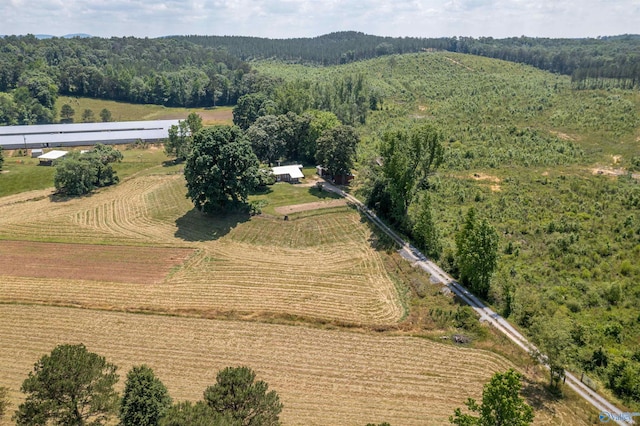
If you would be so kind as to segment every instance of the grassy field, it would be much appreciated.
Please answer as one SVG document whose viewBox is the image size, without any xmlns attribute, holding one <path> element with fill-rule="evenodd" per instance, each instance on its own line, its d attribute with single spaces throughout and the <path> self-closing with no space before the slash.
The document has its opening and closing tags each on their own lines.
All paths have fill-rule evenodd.
<svg viewBox="0 0 640 426">
<path fill-rule="evenodd" d="M 60 96 L 56 102 L 56 108 L 59 112 L 62 106 L 66 104 L 70 105 L 75 111 L 74 122 L 81 122 L 83 112 L 87 109 L 92 110 L 97 120 L 100 120 L 100 111 L 106 108 L 112 113 L 112 121 L 135 121 L 152 120 L 175 119 L 185 119 L 190 113 L 194 112 L 202 116 L 204 125 L 221 124 L 230 124 L 232 121 L 232 107 L 200 108 L 174 108 L 148 104 L 135 104 L 97 99 L 76 97 Z"/>
<path fill-rule="evenodd" d="M 190 313 L 201 316 L 211 316 L 223 311 L 281 316 L 289 315 L 362 325 L 395 323 L 404 315 L 398 294 L 381 263 L 380 256 L 369 244 L 370 232 L 356 212 L 346 208 L 328 211 L 318 216 L 296 218 L 294 214 L 288 222 L 268 216 L 250 219 L 243 216 L 208 218 L 196 212 L 185 196 L 184 179 L 179 175 L 156 174 L 127 180 L 119 185 L 102 190 L 88 197 L 63 201 L 52 201 L 44 191 L 3 198 L 0 207 L 0 239 L 49 242 L 51 247 L 40 249 L 55 252 L 61 250 L 59 243 L 73 243 L 191 248 L 197 251 L 157 285 L 143 286 L 135 279 L 129 285 L 111 282 L 108 272 L 100 277 L 83 275 L 77 270 L 72 281 L 66 274 L 67 265 L 50 265 L 48 277 L 4 276 L 2 302 L 66 304 L 89 307 L 111 306 L 117 310 Z M 273 193 L 292 188 L 300 194 L 291 198 L 296 201 L 313 199 L 307 188 L 288 185 L 274 185 Z M 93 263 L 102 264 L 112 251 L 105 248 L 87 257 L 86 271 L 95 270 Z"/>
</svg>

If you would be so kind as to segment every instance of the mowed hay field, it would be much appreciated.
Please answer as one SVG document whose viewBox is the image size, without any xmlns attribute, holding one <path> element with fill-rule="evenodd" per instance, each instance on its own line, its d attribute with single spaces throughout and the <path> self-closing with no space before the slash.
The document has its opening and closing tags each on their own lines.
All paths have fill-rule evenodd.
<svg viewBox="0 0 640 426">
<path fill-rule="evenodd" d="M 213 316 L 221 312 L 258 313 L 272 315 L 289 315 L 364 325 L 394 324 L 403 316 L 404 311 L 394 284 L 384 269 L 380 256 L 369 244 L 370 232 L 357 213 L 345 207 L 341 210 L 287 221 L 266 217 L 242 218 L 207 218 L 199 214 L 185 197 L 184 179 L 177 175 L 153 175 L 132 179 L 88 197 L 55 202 L 43 194 L 29 193 L 0 199 L 0 239 L 8 240 L 5 251 L 17 247 L 10 260 L 15 265 L 0 272 L 1 286 L 0 302 L 54 304 L 118 310 L 192 314 L 199 316 Z M 139 272 L 140 267 L 148 264 L 150 256 L 155 258 L 155 272 L 164 271 L 163 277 L 144 277 Z M 123 257 L 113 256 L 120 251 L 130 253 L 125 263 Z M 118 248 L 123 245 L 140 245 L 138 252 L 128 247 Z M 101 248 L 88 250 L 86 245 L 102 244 Z M 111 272 L 106 265 L 109 261 L 117 265 Z M 78 244 L 74 253 L 69 242 Z M 155 247 L 157 252 L 149 254 L 149 247 Z M 30 245 L 28 241 L 47 242 Z"/>
<path fill-rule="evenodd" d="M 508 369 L 511 363 L 490 352 L 442 345 L 424 339 L 375 335 L 294 326 L 96 311 L 68 308 L 0 305 L 0 362 L 3 372 L 0 384 L 11 388 L 10 397 L 14 407 L 22 395 L 17 390 L 37 359 L 62 342 L 85 343 L 89 349 L 103 355 L 118 366 L 122 381 L 130 366 L 145 363 L 152 367 L 176 400 L 198 400 L 207 386 L 215 382 L 216 371 L 230 365 L 248 365 L 279 394 L 284 406 L 282 417 L 284 425 L 363 425 L 369 422 L 389 421 L 393 425 L 445 424 L 449 415 L 469 396 L 478 396 L 484 384 L 494 372 Z"/>
</svg>

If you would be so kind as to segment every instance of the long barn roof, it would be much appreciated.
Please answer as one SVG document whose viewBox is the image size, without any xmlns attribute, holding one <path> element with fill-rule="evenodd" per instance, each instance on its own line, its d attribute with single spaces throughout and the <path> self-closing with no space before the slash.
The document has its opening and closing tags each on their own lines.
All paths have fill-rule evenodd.
<svg viewBox="0 0 640 426">
<path fill-rule="evenodd" d="M 96 123 L 60 124 L 16 126 L 0 126 L 0 146 L 8 148 L 34 147 L 55 146 L 90 145 L 98 143 L 112 144 L 133 142 L 139 139 L 144 140 L 160 140 L 168 138 L 168 131 L 171 126 L 178 124 L 178 120 L 157 120 L 153 121 L 140 121 Z"/>
</svg>

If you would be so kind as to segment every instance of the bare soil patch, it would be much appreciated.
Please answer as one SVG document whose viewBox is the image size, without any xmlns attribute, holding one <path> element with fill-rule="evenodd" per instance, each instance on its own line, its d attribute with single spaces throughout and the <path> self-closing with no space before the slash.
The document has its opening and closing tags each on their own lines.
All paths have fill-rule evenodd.
<svg viewBox="0 0 640 426">
<path fill-rule="evenodd" d="M 479 173 L 474 173 L 470 176 L 475 180 L 485 180 L 496 183 L 500 183 L 501 179 L 496 176 Z"/>
<path fill-rule="evenodd" d="M 288 214 L 319 209 L 335 207 L 346 205 L 347 201 L 344 199 L 337 199 L 335 200 L 327 201 L 323 201 L 308 203 L 286 206 L 277 207 L 274 209 L 277 213 L 284 214 Z"/>
<path fill-rule="evenodd" d="M 488 181 L 493 183 L 494 184 L 489 186 L 492 192 L 499 192 L 501 191 L 501 187 L 499 184 L 502 180 L 496 176 L 489 175 L 480 173 L 474 173 L 470 176 L 475 180 L 480 181 Z"/>
<path fill-rule="evenodd" d="M 557 137 L 562 140 L 569 141 L 575 141 L 578 139 L 575 137 L 562 132 L 556 131 L 551 131 L 551 133 Z"/>
<path fill-rule="evenodd" d="M 621 168 L 617 169 L 607 168 L 593 168 L 589 170 L 591 170 L 592 174 L 597 175 L 603 175 L 615 177 L 625 175 L 629 172 L 626 170 Z M 632 173 L 631 176 L 635 179 L 640 179 L 640 173 Z"/>
<path fill-rule="evenodd" d="M 194 252 L 190 249 L 122 246 L 111 246 L 80 244 L 69 244 L 14 241 L 3 241 L 0 245 L 0 271 L 7 276 L 38 278 L 51 278 L 75 280 L 87 280 L 130 283 L 151 284 L 160 282 L 165 278 L 172 268 L 183 263 L 186 258 Z"/>
</svg>

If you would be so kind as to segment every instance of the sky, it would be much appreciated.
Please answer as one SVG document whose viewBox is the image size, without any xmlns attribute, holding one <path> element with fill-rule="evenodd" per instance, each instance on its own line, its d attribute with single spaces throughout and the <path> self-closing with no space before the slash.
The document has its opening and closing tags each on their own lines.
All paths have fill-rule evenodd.
<svg viewBox="0 0 640 426">
<path fill-rule="evenodd" d="M 593 37 L 611 35 L 640 33 L 640 0 L 92 0 L 0 0 L 0 35 L 43 34 L 58 36 L 81 33 L 102 37 L 122 36 L 155 37 L 170 35 L 235 35 L 277 38 L 312 37 L 339 31 L 355 31 L 382 36 L 443 37 L 454 36 L 491 37 L 500 38 L 525 35 L 535 37 Z"/>
</svg>

